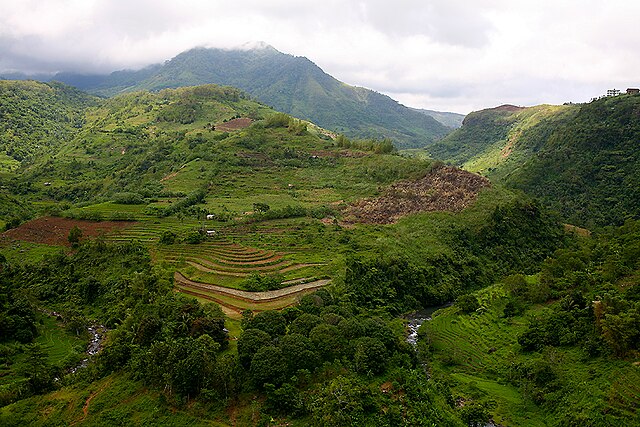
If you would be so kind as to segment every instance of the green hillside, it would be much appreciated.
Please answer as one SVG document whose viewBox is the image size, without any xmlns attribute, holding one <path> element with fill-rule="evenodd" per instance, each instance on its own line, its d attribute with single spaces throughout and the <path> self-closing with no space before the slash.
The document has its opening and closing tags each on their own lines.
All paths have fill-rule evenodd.
<svg viewBox="0 0 640 427">
<path fill-rule="evenodd" d="M 494 420 L 503 425 L 532 426 L 605 425 L 636 425 L 638 421 L 640 371 L 637 366 L 640 318 L 638 246 L 640 222 L 630 221 L 623 227 L 613 228 L 583 240 L 574 248 L 560 251 L 544 262 L 539 273 L 531 276 L 515 275 L 506 278 L 499 283 L 460 300 L 453 306 L 437 312 L 432 321 L 424 323 L 420 332 L 424 346 L 421 351 L 429 354 L 434 377 L 445 379 L 458 400 L 478 404 L 494 414 Z"/>
<path fill-rule="evenodd" d="M 78 112 L 81 119 L 62 140 L 2 173 L 1 213 L 22 210 L 34 219 L 15 226 L 0 235 L 0 425 L 217 425 L 366 426 L 467 425 L 540 419 L 548 426 L 556 413 L 571 421 L 606 407 L 609 412 L 596 426 L 633 420 L 637 416 L 633 364 L 637 359 L 637 278 L 637 226 L 632 220 L 623 228 L 580 240 L 549 211 L 526 196 L 480 176 L 430 160 L 402 157 L 386 139 L 350 139 L 262 105 L 237 88 L 208 85 L 127 93 L 91 101 Z M 456 311 L 477 290 L 485 307 L 470 324 L 457 311 L 444 322 L 433 321 L 435 334 L 420 338 L 418 352 L 407 340 L 406 313 L 457 300 Z M 596 322 L 584 301 L 595 301 L 602 296 L 602 336 L 586 328 Z M 510 295 L 514 325 L 497 318 L 504 301 L 501 293 Z M 573 402 L 560 412 L 543 398 L 546 391 Z M 566 320 L 577 327 L 557 342 L 552 332 Z M 541 386 L 536 376 L 550 371 L 563 381 Z M 521 344 L 517 334 L 535 329 L 536 322 L 544 322 L 543 335 L 526 334 Z M 34 113 L 57 110 L 64 101 L 50 100 Z M 561 375 L 556 353 L 576 366 Z M 566 352 L 562 345 L 576 345 L 583 337 L 595 342 Z M 577 402 L 571 387 L 578 384 L 581 395 L 596 396 Z M 87 354 L 87 342 L 101 342 L 96 355 Z M 567 293 L 582 293 L 583 299 L 565 302 Z M 546 120 L 528 117 L 532 129 Z M 549 355 L 539 371 L 531 364 Z M 505 281 L 516 285 L 494 292 Z M 590 371 L 603 366 L 610 376 Z M 489 343 L 502 348 L 484 352 Z"/>
<path fill-rule="evenodd" d="M 236 87 L 246 91 L 262 102 L 295 117 L 311 121 L 323 127 L 349 136 L 363 138 L 391 138 L 400 147 L 406 148 L 427 146 L 445 135 L 451 130 L 433 118 L 404 106 L 385 95 L 363 88 L 350 86 L 335 79 L 306 58 L 284 54 L 269 46 L 248 50 L 194 49 L 180 54 L 163 65 L 149 67 L 139 71 L 121 71 L 102 78 L 95 76 L 59 75 L 54 78 L 97 94 L 112 96 L 119 93 L 140 90 L 155 90 L 212 83 Z"/>
<path fill-rule="evenodd" d="M 57 83 L 43 83 L 32 81 L 14 81 L 0 80 L 0 173 L 14 169 L 23 161 L 56 148 L 72 138 L 76 131 L 84 125 L 84 108 L 95 103 L 96 98 L 74 88 Z"/>
<path fill-rule="evenodd" d="M 486 175 L 493 180 L 524 191 L 538 198 L 558 212 L 569 222 L 585 226 L 620 224 L 627 218 L 638 218 L 638 209 L 640 173 L 637 144 L 640 121 L 637 116 L 640 98 L 627 95 L 601 99 L 587 104 L 559 106 L 540 106 L 525 108 L 504 106 L 472 113 L 467 116 L 462 127 L 427 149 L 429 155 Z"/>
<path fill-rule="evenodd" d="M 606 98 L 581 106 L 575 118 L 554 130 L 542 146 L 538 154 L 505 179 L 509 184 L 544 200 L 546 204 L 559 212 L 572 223 L 588 226 L 614 224 L 620 225 L 628 218 L 638 218 L 640 214 L 640 151 L 637 144 L 640 139 L 640 96 L 621 96 L 613 98 Z"/>
<path fill-rule="evenodd" d="M 577 110 L 571 106 L 553 106 L 547 105 L 525 108 L 508 105 L 498 107 L 471 113 L 465 117 L 462 127 L 453 132 L 442 140 L 427 148 L 426 151 L 435 158 L 442 159 L 473 171 L 484 173 L 490 173 L 499 167 L 503 168 L 507 162 L 513 162 L 512 157 L 517 157 L 524 152 L 530 154 L 538 151 L 548 135 L 559 123 L 572 117 Z"/>
<path fill-rule="evenodd" d="M 460 128 L 465 117 L 465 115 L 463 114 L 448 112 L 443 112 L 431 110 L 423 109 L 413 109 L 416 111 L 421 112 L 421 113 L 432 117 L 444 125 L 451 128 Z"/>
</svg>

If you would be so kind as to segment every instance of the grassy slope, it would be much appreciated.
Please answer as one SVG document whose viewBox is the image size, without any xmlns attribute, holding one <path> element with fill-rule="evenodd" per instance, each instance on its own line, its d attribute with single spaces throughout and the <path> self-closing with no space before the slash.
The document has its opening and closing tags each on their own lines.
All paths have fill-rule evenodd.
<svg viewBox="0 0 640 427">
<path fill-rule="evenodd" d="M 487 174 L 499 168 L 510 168 L 509 163 L 518 164 L 539 150 L 549 132 L 562 122 L 575 115 L 577 108 L 573 106 L 540 105 L 535 107 L 525 108 L 505 106 L 470 113 L 465 119 L 462 127 L 426 150 L 433 157 L 445 160 L 464 167 L 469 170 Z"/>
<path fill-rule="evenodd" d="M 433 351 L 433 375 L 443 375 L 450 378 L 455 394 L 467 399 L 489 402 L 495 421 L 506 425 L 533 426 L 562 425 L 562 414 L 578 414 L 598 418 L 604 413 L 611 414 L 610 422 L 630 422 L 636 411 L 633 397 L 640 375 L 638 368 L 628 361 L 612 359 L 604 356 L 589 359 L 582 350 L 574 348 L 550 348 L 541 353 L 522 353 L 516 337 L 526 329 L 528 316 L 545 313 L 546 305 L 536 305 L 525 312 L 522 316 L 506 319 L 502 316 L 507 294 L 499 284 L 476 293 L 486 310 L 478 314 L 467 315 L 460 313 L 457 307 L 453 306 L 437 312 L 433 320 L 424 324 L 421 333 L 430 344 Z M 534 362 L 541 359 L 551 364 L 563 389 L 547 397 L 548 403 L 539 406 L 533 402 L 526 386 L 518 387 L 509 382 L 510 368 L 516 364 Z"/>
<path fill-rule="evenodd" d="M 26 399 L 0 409 L 0 424 L 7 426 L 19 426 L 26 422 L 33 426 L 66 425 L 76 423 L 89 426 L 114 425 L 170 425 L 215 426 L 230 425 L 216 420 L 225 420 L 224 414 L 209 414 L 197 405 L 185 409 L 179 409 L 162 401 L 159 393 L 147 390 L 140 382 L 134 381 L 122 374 L 114 374 L 98 381 L 88 384 L 81 383 L 66 387 L 44 396 L 39 396 Z"/>
</svg>

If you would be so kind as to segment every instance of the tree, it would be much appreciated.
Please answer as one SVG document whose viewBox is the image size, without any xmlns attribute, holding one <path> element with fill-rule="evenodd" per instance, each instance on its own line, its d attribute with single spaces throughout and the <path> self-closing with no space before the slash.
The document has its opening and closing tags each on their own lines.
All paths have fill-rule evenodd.
<svg viewBox="0 0 640 427">
<path fill-rule="evenodd" d="M 284 335 L 286 331 L 286 321 L 283 315 L 277 311 L 264 311 L 256 314 L 248 324 L 248 328 L 259 329 L 268 333 L 273 338 Z"/>
<path fill-rule="evenodd" d="M 263 331 L 258 329 L 246 329 L 240 336 L 237 345 L 239 363 L 247 369 L 250 365 L 253 357 L 259 349 L 265 346 L 270 345 L 272 341 L 270 335 Z"/>
<path fill-rule="evenodd" d="M 360 373 L 366 373 L 370 372 L 374 374 L 380 374 L 386 369 L 388 354 L 386 348 L 378 339 L 368 337 L 364 337 L 357 340 L 355 347 L 354 362 L 356 371 Z"/>
<path fill-rule="evenodd" d="M 464 313 L 471 313 L 476 311 L 480 306 L 480 304 L 476 296 L 470 294 L 466 294 L 459 297 L 456 301 L 456 306 Z"/>
<path fill-rule="evenodd" d="M 39 344 L 35 343 L 26 345 L 26 358 L 18 368 L 19 373 L 27 378 L 28 387 L 32 393 L 40 393 L 50 390 L 53 386 L 53 381 L 55 374 L 53 367 L 48 363 L 46 355 Z"/>
<path fill-rule="evenodd" d="M 261 387 L 266 383 L 277 385 L 282 384 L 285 378 L 285 368 L 282 363 L 283 357 L 282 351 L 277 347 L 270 344 L 259 349 L 252 359 L 250 367 L 250 374 L 253 381 L 256 385 Z"/>
<path fill-rule="evenodd" d="M 367 412 L 372 412 L 372 407 L 375 406 L 373 397 L 369 389 L 355 379 L 339 376 L 334 379 L 326 386 L 319 389 L 312 399 L 311 406 L 311 411 L 318 425 L 327 426 L 343 426 L 366 425 L 364 418 Z"/>
<path fill-rule="evenodd" d="M 319 364 L 319 358 L 313 347 L 310 339 L 302 335 L 293 333 L 284 336 L 279 339 L 278 346 L 281 349 L 283 356 L 282 362 L 286 368 L 287 377 L 291 376 L 296 374 L 298 370 L 303 369 L 313 372 Z"/>
<path fill-rule="evenodd" d="M 76 225 L 70 231 L 68 235 L 68 240 L 74 249 L 75 248 L 77 247 L 83 234 L 82 230 Z"/>
<path fill-rule="evenodd" d="M 318 316 L 311 314 L 307 313 L 303 313 L 292 322 L 290 326 L 290 333 L 299 334 L 307 337 L 312 329 L 316 326 L 322 323 L 322 319 Z"/>
<path fill-rule="evenodd" d="M 347 344 L 345 338 L 340 334 L 339 330 L 336 326 L 325 324 L 320 324 L 311 330 L 309 337 L 317 350 L 321 358 L 326 361 L 332 361 L 337 358 L 339 358 L 344 354 L 346 345 Z"/>
</svg>

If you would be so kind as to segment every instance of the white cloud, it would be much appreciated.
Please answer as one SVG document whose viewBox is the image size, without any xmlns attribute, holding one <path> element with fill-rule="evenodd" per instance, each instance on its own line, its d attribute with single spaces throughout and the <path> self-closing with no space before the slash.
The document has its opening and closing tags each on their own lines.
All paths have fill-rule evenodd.
<svg viewBox="0 0 640 427">
<path fill-rule="evenodd" d="M 253 40 L 264 40 L 284 52 L 307 57 L 340 80 L 386 93 L 411 106 L 466 112 L 503 103 L 530 105 L 545 102 L 584 101 L 610 87 L 638 86 L 640 33 L 636 21 L 640 13 L 640 3 L 634 1 L 558 0 L 519 1 L 493 0 L 474 2 L 459 0 L 340 1 L 240 0 L 233 2 L 202 0 L 168 1 L 154 0 L 22 0 L 0 0 L 0 71 L 14 69 L 28 72 L 74 70 L 95 72 L 138 67 L 165 60 L 193 46 L 232 47 Z"/>
</svg>

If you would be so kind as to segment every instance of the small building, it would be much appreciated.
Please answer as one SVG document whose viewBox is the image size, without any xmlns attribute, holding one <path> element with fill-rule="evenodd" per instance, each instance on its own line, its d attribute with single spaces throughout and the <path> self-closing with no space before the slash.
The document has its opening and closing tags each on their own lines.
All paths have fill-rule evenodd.
<svg viewBox="0 0 640 427">
<path fill-rule="evenodd" d="M 214 230 L 206 230 L 206 233 L 208 237 L 211 237 L 216 235 L 216 231 Z"/>
<path fill-rule="evenodd" d="M 640 95 L 640 88 L 627 88 L 626 90 L 626 94 L 629 95 Z"/>
<path fill-rule="evenodd" d="M 213 220 L 215 219 L 215 215 L 213 214 L 207 214 L 206 217 L 207 220 Z"/>
<path fill-rule="evenodd" d="M 610 89 L 608 90 L 607 91 L 607 97 L 616 96 L 620 95 L 621 91 L 617 89 Z"/>
</svg>

